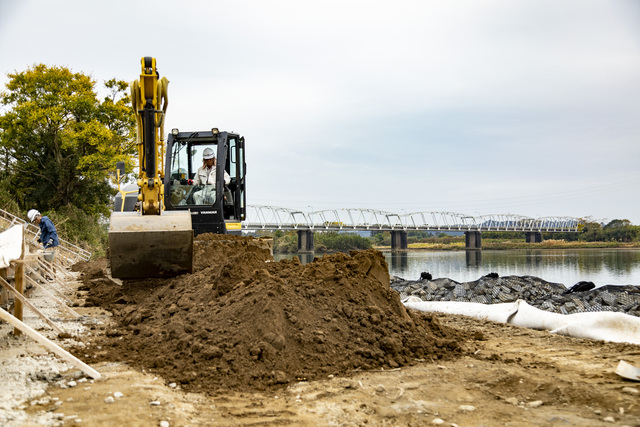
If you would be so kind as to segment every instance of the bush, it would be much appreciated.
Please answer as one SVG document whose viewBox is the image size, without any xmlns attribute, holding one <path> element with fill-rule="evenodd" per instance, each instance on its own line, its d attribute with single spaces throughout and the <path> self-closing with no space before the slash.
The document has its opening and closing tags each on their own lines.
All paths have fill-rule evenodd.
<svg viewBox="0 0 640 427">
<path fill-rule="evenodd" d="M 14 196 L 12 196 L 9 190 L 10 186 L 9 182 L 6 180 L 0 180 L 0 209 L 4 210 L 14 215 L 22 217 L 26 217 L 20 209 L 17 201 Z"/>
<path fill-rule="evenodd" d="M 331 232 L 327 233 L 315 233 L 314 242 L 317 251 L 340 251 L 344 252 L 350 250 L 359 250 L 370 249 L 372 245 L 371 241 L 368 239 L 356 234 Z"/>
<path fill-rule="evenodd" d="M 297 252 L 298 246 L 298 240 L 297 233 L 293 231 L 282 232 L 281 230 L 277 230 L 273 235 L 274 241 L 273 245 L 273 249 L 274 253 L 293 253 Z"/>
<path fill-rule="evenodd" d="M 354 234 L 331 232 L 314 232 L 314 246 L 315 252 L 327 252 L 338 251 L 345 252 L 351 250 L 359 250 L 370 249 L 372 246 L 371 240 Z M 275 253 L 294 253 L 298 251 L 298 236 L 296 231 L 290 231 L 284 232 L 279 230 L 273 233 L 274 243 L 273 249 Z"/>
</svg>

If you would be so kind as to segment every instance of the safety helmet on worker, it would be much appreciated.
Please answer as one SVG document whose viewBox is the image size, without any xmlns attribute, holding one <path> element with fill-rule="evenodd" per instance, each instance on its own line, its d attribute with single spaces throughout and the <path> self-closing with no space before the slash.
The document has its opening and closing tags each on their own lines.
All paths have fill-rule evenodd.
<svg viewBox="0 0 640 427">
<path fill-rule="evenodd" d="M 203 159 L 208 160 L 206 159 L 211 159 L 215 158 L 213 149 L 209 148 L 206 148 L 203 152 Z"/>
<path fill-rule="evenodd" d="M 30 222 L 33 222 L 40 213 L 39 211 L 35 209 L 32 209 L 28 211 L 27 216 Z"/>
</svg>

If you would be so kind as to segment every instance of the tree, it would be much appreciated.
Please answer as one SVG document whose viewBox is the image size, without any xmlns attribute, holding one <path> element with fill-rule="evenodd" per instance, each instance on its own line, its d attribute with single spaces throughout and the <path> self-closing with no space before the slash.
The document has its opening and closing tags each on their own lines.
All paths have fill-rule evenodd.
<svg viewBox="0 0 640 427">
<path fill-rule="evenodd" d="M 614 219 L 603 227 L 603 231 L 607 240 L 622 242 L 629 242 L 637 239 L 640 234 L 640 227 L 633 226 L 629 220 L 625 219 Z"/>
<path fill-rule="evenodd" d="M 614 219 L 607 224 L 602 228 L 605 230 L 609 230 L 619 228 L 623 228 L 631 226 L 631 222 L 627 219 Z"/>
<path fill-rule="evenodd" d="M 68 68 L 38 64 L 24 71 L 8 75 L 7 91 L 0 94 L 0 103 L 6 111 L 0 118 L 0 157 L 5 173 L 0 178 L 8 181 L 8 188 L 21 208 L 34 207 L 45 211 L 73 205 L 90 214 L 108 213 L 109 201 L 115 190 L 109 184 L 109 177 L 114 173 L 116 161 L 124 161 L 130 170 L 134 163 L 136 149 L 135 132 L 135 120 L 127 90 L 127 83 L 113 79 L 104 83 L 108 94 L 101 103 L 95 90 L 95 81 L 81 73 L 73 73 Z"/>
<path fill-rule="evenodd" d="M 579 235 L 578 239 L 581 241 L 604 241 L 604 234 L 602 230 L 602 225 L 595 221 L 589 219 L 583 221 L 578 227 Z"/>
</svg>

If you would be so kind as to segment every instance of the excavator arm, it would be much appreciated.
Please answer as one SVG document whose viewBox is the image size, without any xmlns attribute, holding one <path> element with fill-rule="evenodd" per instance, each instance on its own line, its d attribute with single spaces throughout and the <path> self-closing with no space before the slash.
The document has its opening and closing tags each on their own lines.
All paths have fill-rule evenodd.
<svg viewBox="0 0 640 427">
<path fill-rule="evenodd" d="M 163 160 L 165 156 L 164 123 L 168 101 L 168 80 L 164 77 L 160 79 L 157 71 L 155 58 L 145 57 L 141 60 L 142 70 L 139 80 L 131 83 L 132 104 L 136 114 L 139 174 L 137 184 L 139 188 L 137 212 L 113 212 L 110 219 L 109 244 L 109 257 L 112 277 L 121 278 L 140 278 L 173 276 L 193 271 L 193 234 L 190 211 L 165 211 L 164 198 L 164 175 Z"/>
<path fill-rule="evenodd" d="M 165 144 L 164 137 L 164 119 L 168 104 L 168 80 L 165 76 L 160 79 L 157 71 L 155 58 L 145 57 L 141 60 L 142 70 L 139 81 L 132 82 L 130 86 L 131 91 L 133 108 L 136 113 L 139 174 L 138 185 L 140 189 L 139 197 L 140 207 L 143 215 L 159 215 L 164 209 L 163 164 Z"/>
</svg>

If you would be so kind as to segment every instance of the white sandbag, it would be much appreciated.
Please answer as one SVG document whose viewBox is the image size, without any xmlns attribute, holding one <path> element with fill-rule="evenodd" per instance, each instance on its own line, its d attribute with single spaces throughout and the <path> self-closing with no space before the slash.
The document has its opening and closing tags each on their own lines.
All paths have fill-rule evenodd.
<svg viewBox="0 0 640 427">
<path fill-rule="evenodd" d="M 498 304 L 490 305 L 477 303 L 459 302 L 429 302 L 425 301 L 419 302 L 405 301 L 405 306 L 422 311 L 465 315 L 476 318 L 501 322 L 534 329 L 547 330 L 557 334 L 580 338 L 586 338 L 614 342 L 625 342 L 635 344 L 640 344 L 640 318 L 622 313 L 612 312 L 599 312 L 577 313 L 566 315 L 544 311 L 531 306 L 521 299 L 513 303 Z"/>
<path fill-rule="evenodd" d="M 19 225 L 14 225 L 14 226 L 0 233 L 0 268 L 5 268 L 9 266 L 10 262 L 20 258 L 22 253 L 23 226 Z"/>
<path fill-rule="evenodd" d="M 491 305 L 479 303 L 446 301 L 416 301 L 411 299 L 416 297 L 411 297 L 403 302 L 406 307 L 426 312 L 440 312 L 444 313 L 464 315 L 484 320 L 489 320 L 502 323 L 507 323 L 509 318 L 519 311 L 517 302 L 496 304 Z"/>
</svg>

